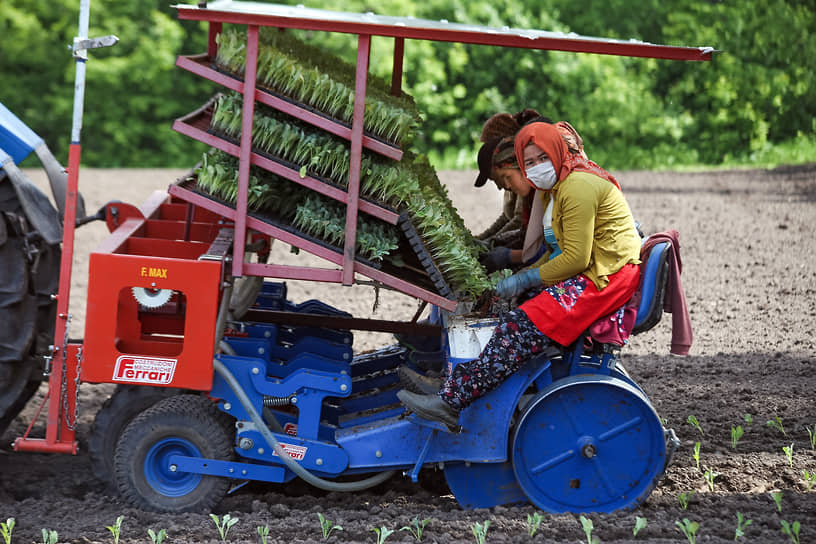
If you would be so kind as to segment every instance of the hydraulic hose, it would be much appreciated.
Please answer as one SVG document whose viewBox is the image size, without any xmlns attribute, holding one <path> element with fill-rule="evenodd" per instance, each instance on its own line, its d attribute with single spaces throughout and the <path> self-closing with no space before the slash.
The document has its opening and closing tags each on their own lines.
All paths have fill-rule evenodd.
<svg viewBox="0 0 816 544">
<path fill-rule="evenodd" d="M 378 485 L 391 477 L 396 471 L 386 471 L 356 482 L 336 482 L 323 479 L 316 476 L 303 467 L 287 454 L 263 420 L 238 382 L 226 366 L 217 359 L 214 359 L 213 364 L 215 369 L 227 383 L 239 400 L 245 411 L 249 414 L 250 418 L 264 438 L 272 447 L 275 452 L 288 468 L 303 480 L 317 488 L 329 491 L 348 492 L 360 491 Z M 269 415 L 280 428 L 279 423 L 269 410 Z"/>
</svg>

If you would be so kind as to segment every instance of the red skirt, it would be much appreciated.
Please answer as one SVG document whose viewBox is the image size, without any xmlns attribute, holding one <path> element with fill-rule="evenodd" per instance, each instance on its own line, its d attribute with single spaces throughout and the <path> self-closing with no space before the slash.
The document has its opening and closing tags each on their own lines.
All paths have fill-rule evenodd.
<svg viewBox="0 0 816 544">
<path fill-rule="evenodd" d="M 581 274 L 545 288 L 540 294 L 522 304 L 520 308 L 544 335 L 562 345 L 566 346 L 572 343 L 598 319 L 616 311 L 627 303 L 635 292 L 639 282 L 639 265 L 627 264 L 622 269 L 608 277 L 610 283 L 599 292 L 590 279 Z"/>
</svg>

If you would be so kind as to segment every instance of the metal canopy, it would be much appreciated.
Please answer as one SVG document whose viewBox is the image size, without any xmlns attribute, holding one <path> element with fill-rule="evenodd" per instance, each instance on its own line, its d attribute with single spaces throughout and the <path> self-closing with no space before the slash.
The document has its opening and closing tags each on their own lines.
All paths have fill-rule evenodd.
<svg viewBox="0 0 816 544">
<path fill-rule="evenodd" d="M 306 7 L 243 1 L 220 0 L 206 3 L 206 8 L 195 5 L 176 5 L 180 19 L 325 31 L 404 38 L 535 49 L 591 53 L 676 60 L 709 61 L 716 49 L 710 47 L 687 47 L 660 45 L 634 40 L 615 40 L 533 29 L 501 28 L 404 17 L 377 15 L 371 12 L 363 13 L 340 12 Z"/>
</svg>

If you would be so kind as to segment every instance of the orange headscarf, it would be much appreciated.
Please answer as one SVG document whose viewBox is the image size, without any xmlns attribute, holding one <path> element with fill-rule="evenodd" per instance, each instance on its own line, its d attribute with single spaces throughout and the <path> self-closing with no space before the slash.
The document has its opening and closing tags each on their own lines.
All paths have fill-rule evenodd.
<svg viewBox="0 0 816 544">
<path fill-rule="evenodd" d="M 515 137 L 514 146 L 517 159 L 523 175 L 527 178 L 524 163 L 524 148 L 532 142 L 545 152 L 551 161 L 556 172 L 558 181 L 563 180 L 573 171 L 586 172 L 596 175 L 611 182 L 620 190 L 620 185 L 614 177 L 594 162 L 576 153 L 571 153 L 564 139 L 562 132 L 557 126 L 543 122 L 535 122 L 524 126 Z"/>
</svg>

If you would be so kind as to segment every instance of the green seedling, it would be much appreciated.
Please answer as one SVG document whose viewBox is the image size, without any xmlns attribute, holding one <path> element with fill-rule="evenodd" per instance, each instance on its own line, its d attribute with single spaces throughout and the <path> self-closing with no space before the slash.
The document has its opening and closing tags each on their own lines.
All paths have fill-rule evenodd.
<svg viewBox="0 0 816 544">
<path fill-rule="evenodd" d="M 697 418 L 693 415 L 689 415 L 687 418 L 687 422 L 700 432 L 701 435 L 704 435 L 704 433 Z"/>
<path fill-rule="evenodd" d="M 108 526 L 106 527 L 111 533 L 113 537 L 114 544 L 118 544 L 121 532 L 122 523 L 125 516 L 118 516 L 115 522 L 112 526 Z"/>
<path fill-rule="evenodd" d="M 430 522 L 430 519 L 424 519 L 420 521 L 418 517 L 414 517 L 412 521 L 410 526 L 405 526 L 400 529 L 400 531 L 409 531 L 412 536 L 418 541 L 421 541 L 425 526 Z"/>
<path fill-rule="evenodd" d="M 647 519 L 644 517 L 636 516 L 635 525 L 633 529 L 633 536 L 636 537 L 639 532 L 647 526 Z"/>
<path fill-rule="evenodd" d="M 393 531 L 384 526 L 379 528 L 372 528 L 371 531 L 375 532 L 377 536 L 376 541 L 377 544 L 382 544 L 386 541 L 387 537 L 395 531 Z"/>
<path fill-rule="evenodd" d="M 782 436 L 787 436 L 787 435 L 782 423 L 782 418 L 777 416 L 772 420 L 766 421 L 766 425 L 776 429 L 784 435 Z"/>
<path fill-rule="evenodd" d="M 740 440 L 744 433 L 743 429 L 741 425 L 737 425 L 736 427 L 731 426 L 731 445 L 732 449 L 736 449 L 739 440 Z"/>
<path fill-rule="evenodd" d="M 782 509 L 782 495 L 783 495 L 781 491 L 776 491 L 778 492 L 772 492 L 771 495 L 776 505 L 778 512 L 781 513 Z"/>
<path fill-rule="evenodd" d="M 810 491 L 816 483 L 816 471 L 811 473 L 806 469 L 803 470 L 803 475 L 805 483 L 806 491 Z"/>
<path fill-rule="evenodd" d="M 816 449 L 816 424 L 814 424 L 812 430 L 810 427 L 806 427 L 806 429 L 809 435 L 809 439 L 811 447 L 811 449 Z"/>
<path fill-rule="evenodd" d="M 793 468 L 793 453 L 794 445 L 793 443 L 789 446 L 783 446 L 783 450 L 789 462 L 790 467 Z"/>
<path fill-rule="evenodd" d="M 594 529 L 594 525 L 591 519 L 586 518 L 585 516 L 581 515 L 579 519 L 587 539 L 587 544 L 597 544 L 599 541 L 597 537 L 592 537 L 592 532 Z"/>
<path fill-rule="evenodd" d="M 210 517 L 213 521 L 217 528 L 221 541 L 225 543 L 230 529 L 239 521 L 239 518 L 232 518 L 230 514 L 226 514 L 220 519 L 216 514 L 210 514 Z"/>
<path fill-rule="evenodd" d="M 53 530 L 48 530 L 43 527 L 42 534 L 43 544 L 57 544 L 58 540 L 58 535 L 57 531 Z"/>
<path fill-rule="evenodd" d="M 753 421 L 753 417 L 750 413 L 746 413 L 745 415 L 744 413 L 744 421 L 747 425 L 751 425 Z"/>
<path fill-rule="evenodd" d="M 745 530 L 748 526 L 752 524 L 752 519 L 745 519 L 741 512 L 737 512 L 737 525 L 734 540 L 736 541 L 740 538 L 744 536 Z"/>
<path fill-rule="evenodd" d="M 0 532 L 2 534 L 5 544 L 10 544 L 13 530 L 15 525 L 15 518 L 9 518 L 4 522 L 0 522 Z"/>
<path fill-rule="evenodd" d="M 167 534 L 165 529 L 161 529 L 157 534 L 152 529 L 148 529 L 148 535 L 152 543 L 153 544 L 162 544 L 166 538 Z"/>
<path fill-rule="evenodd" d="M 326 519 L 321 513 L 317 513 L 320 523 L 323 539 L 326 540 L 330 537 L 331 533 L 336 530 L 341 531 L 344 529 L 341 526 L 333 524 L 331 520 Z"/>
<path fill-rule="evenodd" d="M 683 518 L 681 524 L 681 521 L 676 521 L 675 524 L 680 532 L 685 536 L 690 544 L 695 544 L 696 540 L 696 534 L 699 528 L 699 524 L 696 522 L 690 522 L 687 518 Z"/>
<path fill-rule="evenodd" d="M 696 442 L 694 446 L 693 453 L 693 458 L 695 459 L 696 465 L 698 470 L 700 470 L 700 452 L 701 444 L 700 442 Z"/>
<path fill-rule="evenodd" d="M 475 522 L 472 527 L 472 531 L 476 539 L 476 544 L 484 544 L 490 524 L 490 520 L 486 520 L 483 524 Z"/>
<path fill-rule="evenodd" d="M 678 501 L 683 511 L 687 509 L 691 495 L 695 493 L 693 490 L 687 492 L 681 493 L 677 496 Z"/>
<path fill-rule="evenodd" d="M 263 526 L 257 526 L 256 530 L 258 535 L 259 544 L 267 544 L 268 537 L 269 533 L 269 525 Z"/>
<path fill-rule="evenodd" d="M 535 513 L 527 515 L 527 524 L 529 536 L 533 537 L 538 530 L 542 521 L 543 521 L 544 517 L 540 512 L 536 511 Z"/>
<path fill-rule="evenodd" d="M 781 525 L 783 534 L 784 534 L 790 537 L 794 544 L 800 544 L 799 534 L 800 530 L 800 522 L 795 521 L 791 524 L 784 520 L 780 520 Z"/>
<path fill-rule="evenodd" d="M 714 480 L 721 474 L 711 469 L 707 469 L 704 474 L 704 477 L 708 485 L 710 491 L 714 493 Z"/>
</svg>

